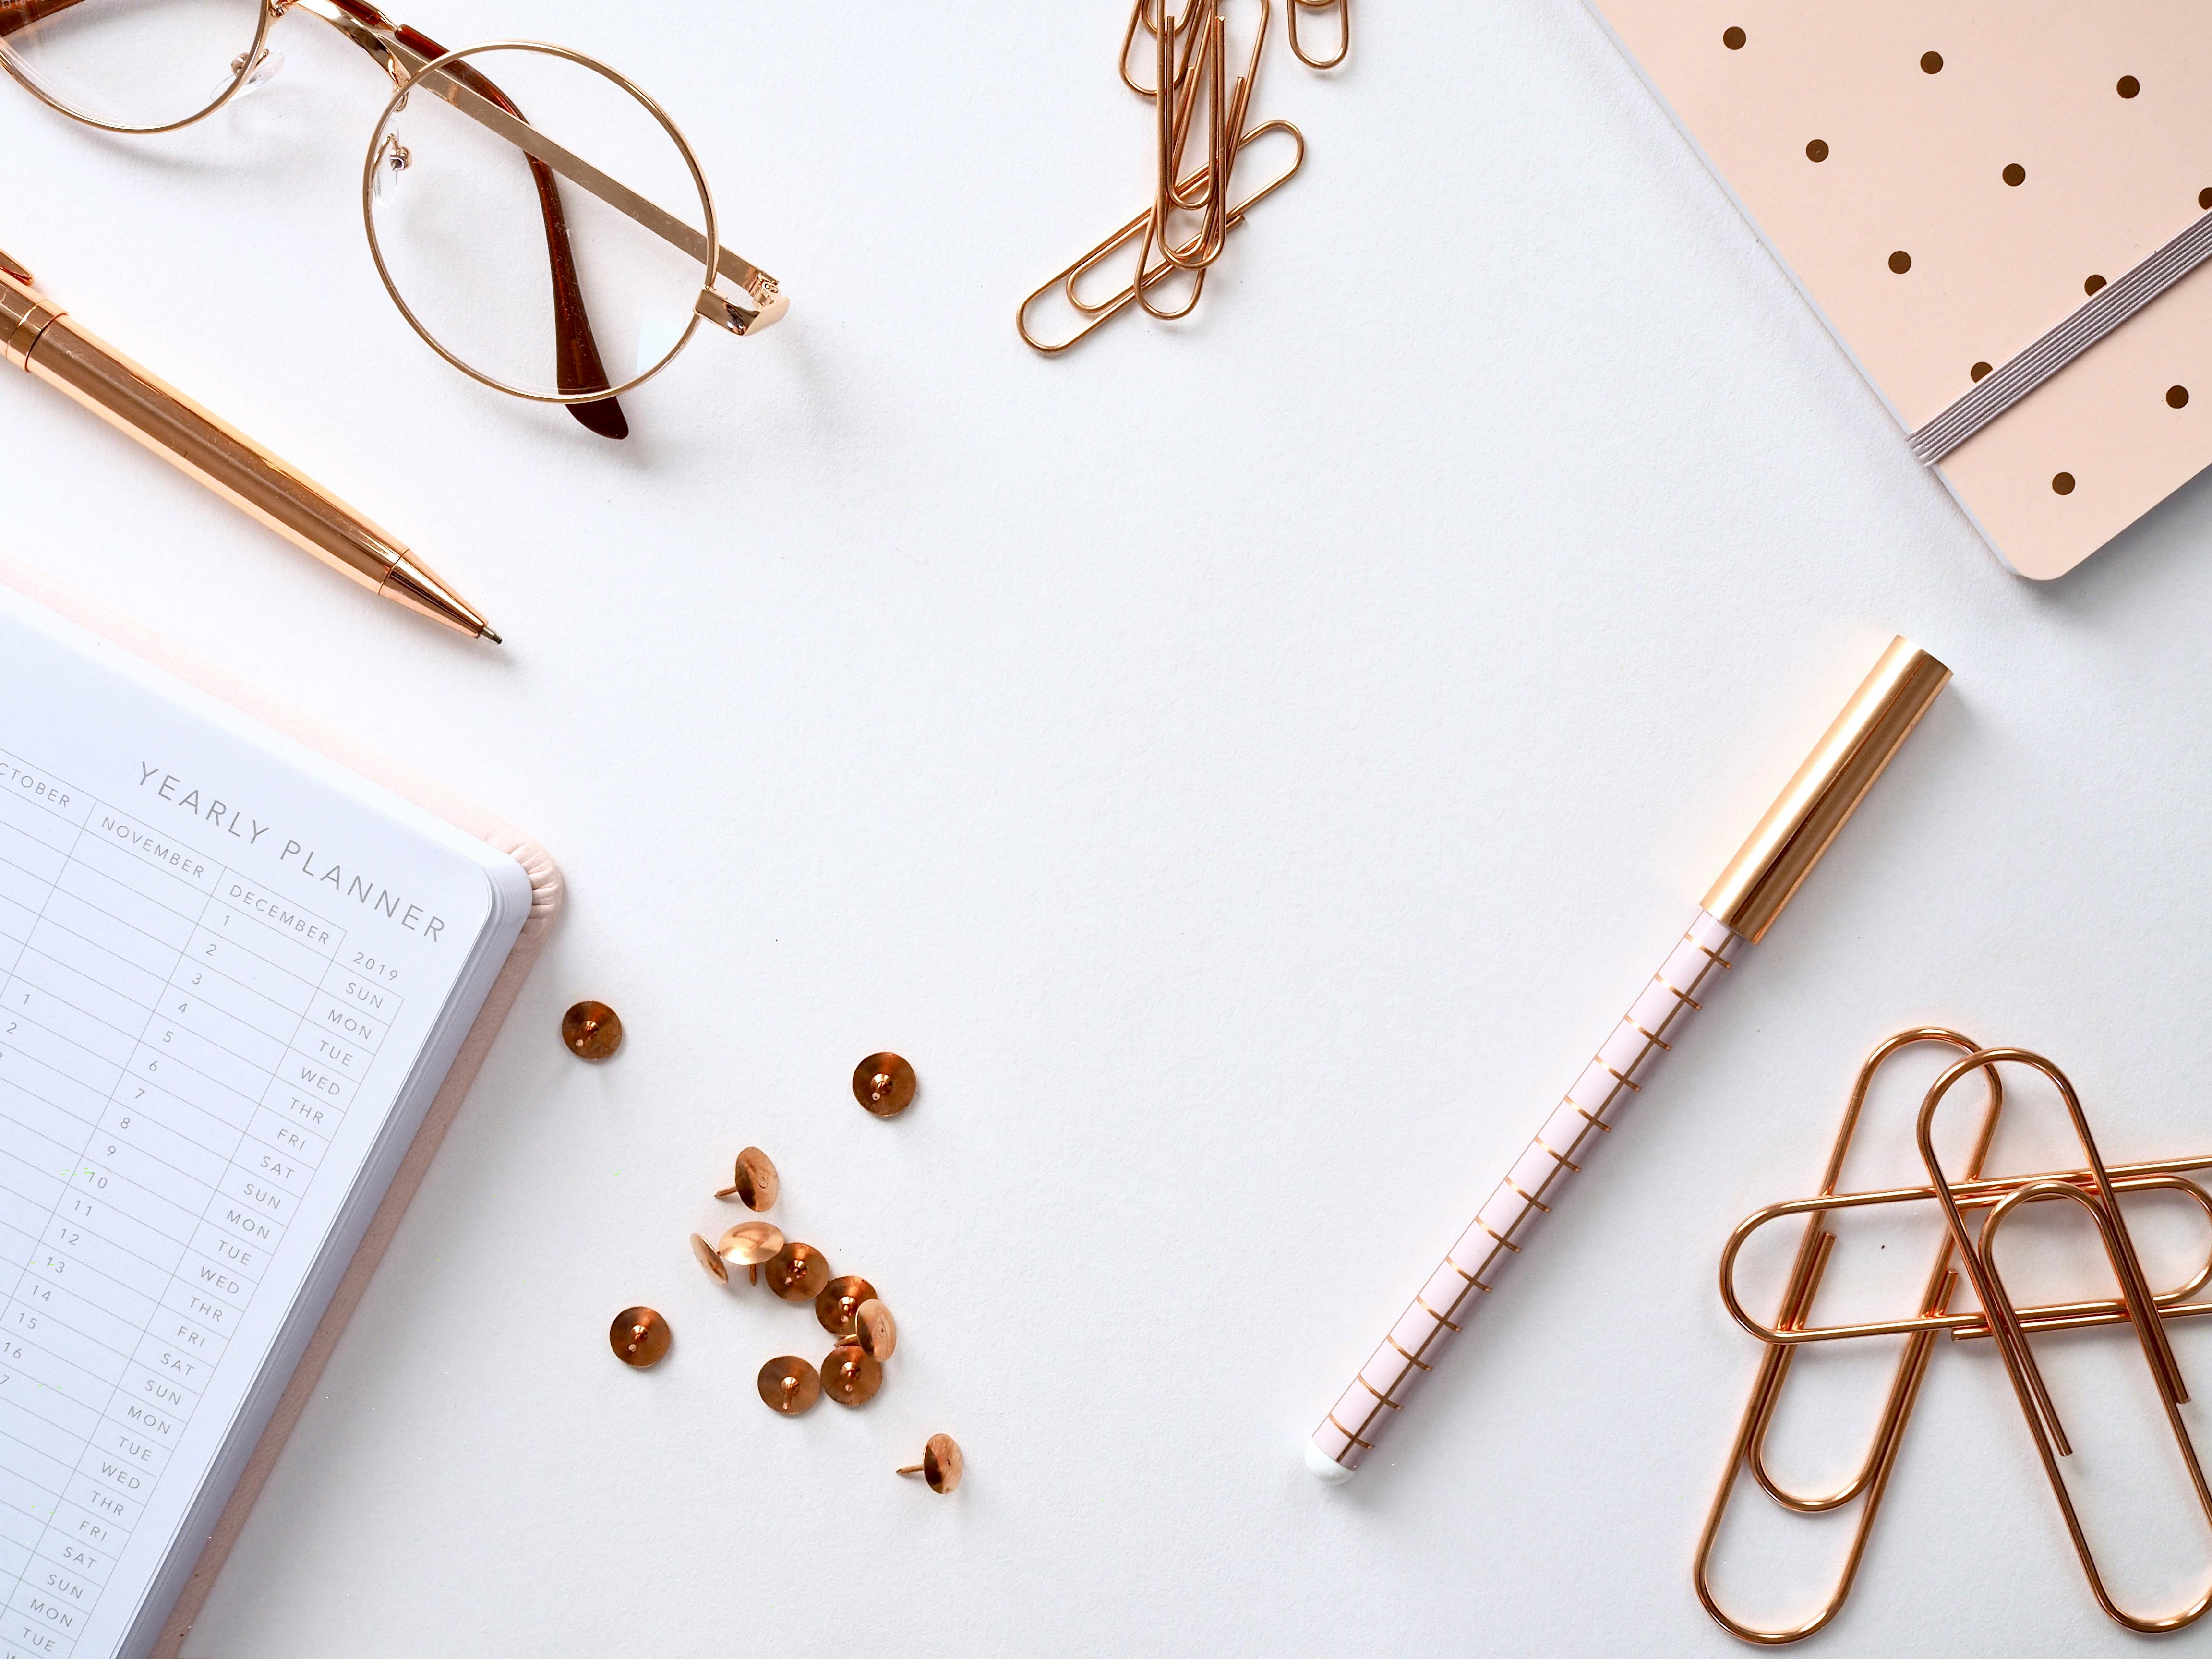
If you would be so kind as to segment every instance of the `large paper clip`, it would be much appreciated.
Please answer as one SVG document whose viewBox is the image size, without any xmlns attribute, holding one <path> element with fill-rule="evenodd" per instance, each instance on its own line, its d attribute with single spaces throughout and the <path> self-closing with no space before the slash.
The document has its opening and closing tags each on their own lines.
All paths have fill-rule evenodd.
<svg viewBox="0 0 2212 1659">
<path fill-rule="evenodd" d="M 1753 1644 L 1778 1644 L 1801 1639 L 1825 1627 L 1842 1607 L 1852 1587 L 1936 1340 L 1934 1328 L 1911 1327 L 1871 1443 L 1856 1475 L 1835 1492 L 1811 1498 L 1789 1492 L 1766 1468 L 1764 1444 L 1796 1351 L 1784 1334 L 1802 1336 L 1837 1236 L 1826 1229 L 1824 1201 L 1832 1198 L 1873 1079 L 1886 1061 L 1905 1048 L 1924 1043 L 1945 1044 L 1971 1055 L 1979 1046 L 1957 1031 L 1923 1027 L 1898 1034 L 1881 1044 L 1862 1066 L 1849 1098 L 1817 1197 L 1800 1206 L 1772 1206 L 1739 1227 L 1724 1255 L 1721 1271 L 1723 1298 L 1742 1321 L 1731 1281 L 1735 1253 L 1750 1233 L 1780 1213 L 1806 1213 L 1806 1227 L 1732 1451 L 1701 1534 L 1693 1567 L 1693 1586 L 1707 1613 L 1732 1634 Z M 1857 1499 L 1862 1505 L 1838 1579 L 1824 1605 L 1806 1621 L 1781 1630 L 1757 1629 L 1723 1610 L 1710 1583 L 1710 1560 L 1735 1489 L 1747 1467 L 1759 1486 L 1786 1510 L 1801 1514 L 1828 1514 Z M 1948 1237 L 1937 1254 L 1920 1304 L 1923 1319 L 1943 1317 L 1959 1274 L 1950 1265 L 1954 1246 Z M 1986 1112 L 1970 1154 L 1969 1170 L 1978 1175 L 2002 1107 L 2002 1083 L 1990 1066 Z"/>
<path fill-rule="evenodd" d="M 1720 1295 L 1732 1318 L 1765 1345 L 1759 1373 L 1697 1549 L 1692 1583 L 1705 1610 L 1734 1636 L 1759 1644 L 1796 1642 L 1828 1625 L 1849 1595 L 1938 1336 L 1996 1339 L 2093 1593 L 2108 1615 L 2133 1631 L 2166 1632 L 2191 1623 L 2212 1606 L 2212 1587 L 2179 1612 L 2144 1618 L 2123 1610 L 2107 1591 L 2057 1460 L 2071 1450 L 2027 1340 L 2029 1333 L 2127 1322 L 2141 1345 L 2209 1530 L 2212 1532 L 2212 1497 L 2178 1407 L 2187 1396 L 2163 1322 L 2212 1312 L 2212 1303 L 2188 1300 L 2212 1278 L 2212 1255 L 2178 1288 L 2151 1291 L 2120 1209 L 2119 1194 L 2153 1190 L 2180 1192 L 2212 1219 L 2212 1196 L 2185 1173 L 2212 1167 L 2212 1155 L 2111 1166 L 2103 1164 L 2071 1084 L 2050 1060 L 2018 1048 L 1980 1048 L 1956 1031 L 1923 1027 L 1890 1037 L 1862 1066 L 1818 1194 L 1757 1211 L 1732 1232 L 1720 1262 Z M 1811 1498 L 1789 1491 L 1765 1468 L 1765 1443 L 1797 1345 L 1869 1336 L 1903 1336 L 1906 1340 L 1872 1441 L 1856 1475 L 1833 1492 Z M 1778 1505 L 1796 1514 L 1827 1514 L 1855 1500 L 1863 1504 L 1838 1578 L 1825 1603 L 1803 1622 L 1780 1629 L 1755 1628 L 1723 1608 L 1710 1583 L 1710 1561 L 1735 1487 L 1745 1470 Z M 1823 1327 L 1811 1322 L 1812 1304 L 1837 1240 L 1824 1223 L 1833 1212 L 1932 1202 L 1942 1207 L 1948 1230 L 1915 1315 Z M 1929 1185 L 1848 1194 L 1835 1191 L 1871 1080 L 1883 1063 L 1906 1047 L 1932 1042 L 1965 1051 L 1929 1090 L 1916 1129 Z M 2017 1307 L 1991 1254 L 2005 1220 L 2024 1205 L 2062 1199 L 2088 1209 L 2115 1276 L 2117 1297 Z M 2064 1100 L 2087 1161 L 2081 1169 L 1990 1179 L 1980 1172 L 2004 1102 L 1999 1066 L 2025 1064 L 2048 1078 Z M 1740 1249 L 1761 1227 L 1796 1214 L 1808 1218 L 1776 1319 L 1765 1324 L 1746 1311 L 1733 1278 Z M 1987 1082 L 1986 1103 L 1960 1181 L 1949 1180 L 1932 1148 L 1934 1112 L 1952 1087 L 1977 1073 Z M 1962 1267 L 1981 1304 L 1979 1310 L 1954 1313 L 1949 1305 Z M 1966 1218 L 1981 1213 L 1978 1233 Z"/>
<path fill-rule="evenodd" d="M 2130 1630 L 2148 1633 L 2182 1629 L 2212 1607 L 2212 1584 L 2184 1607 L 2170 1613 L 2142 1617 L 2122 1608 L 2107 1590 L 2057 1461 L 2072 1449 L 2027 1338 L 2027 1323 L 2014 1305 L 1993 1252 L 1999 1228 L 2022 1204 L 2063 1198 L 2085 1208 L 2094 1221 L 2132 1328 L 2156 1386 L 2177 1449 L 2212 1537 L 2212 1493 L 2179 1407 L 2189 1395 L 2118 1202 L 2115 1182 L 2104 1164 L 2070 1080 L 2050 1060 L 2021 1048 L 1984 1050 L 1952 1066 L 1930 1087 L 1916 1126 L 1918 1145 L 1961 1260 L 1986 1312 L 1988 1322 L 2094 1595 L 2109 1617 Z M 1941 1167 L 1931 1138 L 1933 1117 L 1947 1092 L 1967 1071 L 2001 1063 L 2019 1063 L 2042 1073 L 2059 1091 L 2081 1147 L 2089 1182 L 2076 1174 L 2028 1180 L 1990 1206 L 1977 1237 L 1968 1228 L 1963 1206 Z"/>
</svg>

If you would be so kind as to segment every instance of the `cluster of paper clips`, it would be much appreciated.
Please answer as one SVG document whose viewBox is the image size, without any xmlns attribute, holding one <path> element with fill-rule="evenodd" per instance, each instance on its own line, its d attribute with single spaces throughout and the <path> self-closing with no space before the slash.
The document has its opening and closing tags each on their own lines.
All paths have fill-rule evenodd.
<svg viewBox="0 0 2212 1659">
<path fill-rule="evenodd" d="M 2020 1048 L 1984 1048 L 1954 1030 L 1925 1027 L 1899 1033 L 1878 1047 L 1861 1068 L 1817 1194 L 1759 1210 L 1735 1229 L 1721 1257 L 1720 1294 L 1733 1319 L 1767 1346 L 1735 1443 L 1698 1545 L 1692 1577 L 1706 1611 L 1735 1637 L 1770 1645 L 1805 1638 L 1831 1622 L 1849 1595 L 1937 1339 L 1994 1339 L 2093 1595 L 2110 1618 L 2132 1631 L 2157 1633 L 2190 1625 L 2212 1606 L 2212 1586 L 2178 1612 L 2142 1616 L 2122 1608 L 2108 1591 L 2061 1468 L 2072 1449 L 2027 1339 L 2030 1333 L 2127 1323 L 2141 1347 L 2206 1528 L 2212 1532 L 2212 1494 L 2178 1407 L 2189 1397 L 2164 1327 L 2168 1319 L 2212 1313 L 2212 1302 L 2188 1300 L 2212 1278 L 2212 1258 L 2175 1290 L 2151 1291 L 2121 1210 L 2118 1195 L 2155 1189 L 2182 1193 L 2212 1218 L 2212 1196 L 2184 1173 L 2212 1168 L 2212 1154 L 2110 1167 L 2102 1161 L 2073 1085 L 2049 1060 Z M 1809 1498 L 1786 1489 L 1765 1467 L 1765 1441 L 1798 1345 L 1875 1336 L 1906 1338 L 1871 1445 L 1855 1477 L 1833 1492 Z M 1783 1510 L 1802 1515 L 1828 1514 L 1856 1501 L 1862 1506 L 1839 1577 L 1825 1605 L 1802 1623 L 1782 1630 L 1756 1629 L 1723 1610 L 1708 1580 L 1711 1559 L 1731 1497 L 1745 1469 Z M 1869 1322 L 1813 1325 L 1811 1307 L 1837 1238 L 1824 1224 L 1831 1212 L 1930 1203 L 1940 1206 L 1947 1228 L 1915 1316 Z M 1997 1267 L 1994 1247 L 2005 1220 L 2027 1204 L 2061 1200 L 2080 1205 L 2091 1217 L 2116 1281 L 2117 1297 L 2017 1308 Z M 1927 1091 L 1917 1121 L 1917 1143 L 1930 1182 L 1924 1186 L 1847 1194 L 1834 1190 L 1872 1080 L 1883 1062 L 1909 1046 L 1945 1044 L 1962 1053 Z M 1984 1178 L 1981 1169 L 2004 1103 L 2001 1066 L 2027 1066 L 2049 1080 L 2063 1101 L 2084 1157 L 2082 1168 L 2002 1178 Z M 1734 1283 L 1735 1261 L 1746 1242 L 1768 1223 L 1802 1214 L 1807 1222 L 1775 1322 L 1765 1325 L 1745 1310 Z M 1930 1138 L 1937 1108 L 1955 1085 L 1979 1073 L 1985 1083 L 1985 1103 L 1960 1180 L 1943 1171 Z M 1980 1304 L 1979 1312 L 1950 1311 L 1961 1267 Z"/>
<path fill-rule="evenodd" d="M 1273 0 L 1185 0 L 1179 13 L 1166 0 L 1135 0 L 1119 58 L 1120 76 L 1130 90 L 1155 106 L 1156 180 L 1152 200 L 1143 210 L 1024 299 L 1018 309 L 1017 327 L 1025 343 L 1043 355 L 1057 355 L 1133 306 L 1161 321 L 1185 318 L 1194 309 L 1231 229 L 1303 167 L 1306 143 L 1297 127 L 1279 119 L 1250 125 L 1251 106 L 1272 25 Z M 1345 62 L 1351 46 L 1351 0 L 1284 0 L 1289 47 L 1303 64 L 1320 71 Z M 1238 198 L 1237 173 L 1246 148 L 1271 137 L 1288 143 L 1287 165 Z M 1072 316 L 1055 338 L 1042 338 L 1033 328 L 1033 310 L 1056 293 Z M 1119 287 L 1101 294 L 1115 279 L 1099 273 L 1111 268 L 1127 276 Z M 1231 49 L 1247 26 L 1251 29 L 1249 52 Z M 1323 57 L 1317 35 L 1331 40 L 1334 54 Z M 1141 65 L 1151 58 L 1148 86 Z M 1240 67 L 1231 81 L 1232 57 Z"/>
</svg>

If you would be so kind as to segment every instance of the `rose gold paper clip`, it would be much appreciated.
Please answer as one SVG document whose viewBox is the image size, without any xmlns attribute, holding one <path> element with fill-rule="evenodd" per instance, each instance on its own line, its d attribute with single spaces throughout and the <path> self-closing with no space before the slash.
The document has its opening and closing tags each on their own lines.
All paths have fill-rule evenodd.
<svg viewBox="0 0 2212 1659">
<path fill-rule="evenodd" d="M 1765 1442 L 1795 1356 L 1795 1344 L 1775 1340 L 1765 1348 L 1736 1439 L 1700 1537 L 1693 1568 L 1693 1585 L 1705 1611 L 1733 1635 L 1753 1643 L 1778 1644 L 1808 1637 L 1832 1621 L 1850 1592 L 1936 1342 L 1935 1331 L 1916 1328 L 1908 1337 L 1874 1436 L 1856 1474 L 1837 1491 L 1821 1497 L 1804 1498 L 1785 1489 L 1765 1468 Z M 1747 1468 L 1759 1487 L 1783 1509 L 1798 1514 L 1826 1514 L 1859 1499 L 1862 1505 L 1840 1573 L 1827 1601 L 1809 1619 L 1784 1630 L 1763 1630 L 1734 1618 L 1720 1604 L 1708 1578 L 1711 1555 L 1740 1475 Z M 1802 1331 L 1836 1242 L 1819 1201 L 1833 1196 L 1871 1085 L 1884 1062 L 1908 1047 L 1938 1042 L 1972 1054 L 1979 1046 L 1957 1031 L 1922 1027 L 1896 1034 L 1878 1047 L 1859 1069 L 1815 1200 L 1806 1201 L 1807 1224 L 1784 1291 L 1777 1329 Z M 1943 1315 L 1959 1275 L 1950 1265 L 1954 1246 L 1947 1237 L 1934 1262 L 1920 1308 L 1926 1317 Z M 1969 1170 L 1978 1174 L 2002 1106 L 2002 1083 L 1990 1067 L 1987 1109 L 1970 1156 Z M 1735 1308 L 1729 1273 L 1743 1238 L 1775 1215 L 1764 1210 L 1733 1235 L 1722 1269 L 1724 1297 Z M 1774 1211 L 1799 1213 L 1797 1206 L 1772 1206 Z"/>
<path fill-rule="evenodd" d="M 1024 341 L 1043 356 L 1059 355 L 1134 305 L 1160 321 L 1188 317 L 1201 298 L 1207 273 L 1223 254 L 1228 234 L 1255 205 L 1301 171 L 1306 154 L 1304 136 L 1286 121 L 1271 120 L 1247 126 L 1273 15 L 1273 0 L 1231 8 L 1231 0 L 1186 0 L 1179 13 L 1165 0 L 1134 0 L 1117 62 L 1117 71 L 1127 89 L 1152 103 L 1156 179 L 1147 208 L 1024 298 L 1017 311 L 1017 328 Z M 1285 0 L 1292 49 L 1310 67 L 1327 70 L 1341 62 L 1349 47 L 1349 0 Z M 1237 200 L 1235 178 L 1244 148 L 1271 133 L 1288 136 L 1294 147 L 1287 165 L 1263 186 Z M 1300 4 L 1322 10 L 1338 8 L 1342 34 L 1335 58 L 1318 61 L 1300 46 L 1296 31 Z M 1134 254 L 1127 283 L 1104 295 L 1086 295 L 1082 287 L 1103 265 Z M 1249 54 L 1238 47 L 1237 73 L 1231 79 L 1231 16 L 1255 18 Z M 1065 315 L 1057 327 L 1044 316 L 1055 293 Z M 1150 58 L 1149 85 L 1137 70 Z"/>
<path fill-rule="evenodd" d="M 1862 1067 L 1818 1194 L 1758 1211 L 1735 1229 L 1722 1255 L 1722 1301 L 1737 1322 L 1766 1345 L 1755 1383 L 1696 1551 L 1692 1583 L 1705 1610 L 1730 1633 L 1755 1644 L 1780 1644 L 1807 1638 L 1830 1623 L 1849 1595 L 1937 1337 L 1995 1339 L 2093 1595 L 2109 1617 L 2130 1629 L 2150 1633 L 2184 1627 L 2212 1607 L 2212 1585 L 2178 1612 L 2142 1616 L 2122 1608 L 2108 1591 L 2058 1462 L 2072 1449 L 2027 1339 L 2028 1333 L 2129 1323 L 2142 1349 L 2197 1504 L 2212 1533 L 2212 1493 L 2178 1407 L 2188 1398 L 2163 1322 L 2212 1312 L 2212 1303 L 2187 1300 L 2212 1279 L 2212 1255 L 2178 1288 L 2153 1294 L 2120 1211 L 2119 1194 L 2154 1189 L 2182 1193 L 2212 1221 L 2212 1196 L 2184 1173 L 2212 1168 L 2212 1155 L 2106 1167 L 2070 1083 L 2051 1061 L 2020 1048 L 1979 1048 L 1956 1032 L 1923 1027 L 1887 1039 Z M 1797 1344 L 1897 1334 L 1907 1340 L 1872 1443 L 1856 1477 L 1832 1494 L 1808 1498 L 1786 1490 L 1765 1468 L 1765 1441 Z M 1755 1627 L 1723 1609 L 1710 1581 L 1711 1560 L 1733 1492 L 1745 1469 L 1778 1505 L 1797 1514 L 1826 1513 L 1859 1498 L 1863 1504 L 1839 1576 L 1826 1602 L 1806 1620 L 1781 1629 Z M 1810 1323 L 1811 1305 L 1836 1241 L 1823 1223 L 1835 1211 L 1934 1202 L 1942 1207 L 1948 1231 L 1916 1316 L 1822 1327 Z M 1870 1083 L 1882 1063 L 1906 1047 L 1932 1041 L 1966 1051 L 1930 1088 L 1920 1109 L 1916 1134 L 1930 1185 L 1839 1194 L 1834 1189 Z M 1993 1247 L 2005 1220 L 2024 1205 L 2063 1199 L 2087 1209 L 2116 1280 L 2116 1297 L 2017 1308 L 1997 1267 Z M 2025 1065 L 2047 1078 L 2063 1100 L 2087 1160 L 2081 1169 L 1990 1179 L 1979 1175 L 2004 1100 L 1998 1067 Z M 1741 1246 L 1765 1224 L 1797 1214 L 1808 1220 L 1775 1322 L 1765 1325 L 1746 1311 L 1733 1278 Z M 1947 1177 L 1932 1146 L 1932 1117 L 1949 1090 L 1977 1072 L 1987 1080 L 1986 1106 L 1966 1162 L 1967 1180 Z M 1977 1312 L 1948 1310 L 1960 1272 L 1950 1265 L 1955 1255 L 1982 1304 Z M 1967 1225 L 1968 1212 L 1984 1212 L 1978 1231 Z"/>
</svg>

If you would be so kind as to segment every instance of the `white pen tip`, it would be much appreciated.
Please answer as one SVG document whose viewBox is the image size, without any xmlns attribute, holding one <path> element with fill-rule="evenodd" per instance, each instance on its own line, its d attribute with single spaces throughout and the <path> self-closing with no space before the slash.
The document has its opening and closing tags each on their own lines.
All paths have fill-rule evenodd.
<svg viewBox="0 0 2212 1659">
<path fill-rule="evenodd" d="M 1322 1480 L 1332 1484 L 1338 1484 L 1349 1480 L 1354 1472 L 1329 1456 L 1310 1437 L 1304 1444 L 1304 1462 L 1309 1471 Z"/>
</svg>

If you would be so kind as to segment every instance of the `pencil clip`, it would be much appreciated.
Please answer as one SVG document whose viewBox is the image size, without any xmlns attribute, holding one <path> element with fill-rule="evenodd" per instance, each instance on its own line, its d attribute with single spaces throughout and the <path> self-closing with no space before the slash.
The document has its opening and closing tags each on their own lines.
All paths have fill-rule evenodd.
<svg viewBox="0 0 2212 1659">
<path fill-rule="evenodd" d="M 1765 1441 L 1796 1353 L 1794 1343 L 1770 1342 L 1766 1346 L 1738 1432 L 1699 1540 L 1693 1567 L 1693 1588 L 1708 1613 L 1733 1636 L 1760 1644 L 1780 1644 L 1811 1636 L 1832 1620 L 1850 1594 L 1937 1339 L 1937 1330 L 1923 1328 L 1909 1334 L 1864 1459 L 1853 1478 L 1832 1492 L 1808 1498 L 1789 1491 L 1765 1468 Z M 1739 1478 L 1747 1468 L 1757 1485 L 1785 1510 L 1807 1515 L 1830 1513 L 1856 1499 L 1863 1500 L 1839 1576 L 1826 1602 L 1808 1620 L 1779 1631 L 1754 1627 L 1723 1610 L 1710 1582 L 1710 1560 Z M 1957 1031 L 1931 1027 L 1901 1031 L 1878 1046 L 1859 1069 L 1814 1205 L 1835 1194 L 1844 1160 L 1875 1075 L 1887 1060 L 1906 1048 L 1932 1042 L 1973 1054 L 1979 1046 Z M 1837 1241 L 1825 1225 L 1826 1211 L 1811 1207 L 1775 1323 L 1777 1330 L 1802 1332 L 1809 1323 L 1812 1304 Z M 1947 1237 L 1935 1261 L 1920 1305 L 1924 1317 L 1944 1315 L 1959 1275 L 1950 1265 L 1954 1245 Z M 1989 1085 L 1987 1109 L 1970 1156 L 1969 1169 L 1978 1175 L 2002 1109 L 2002 1085 L 1994 1067 L 1986 1068 Z M 1723 1258 L 1723 1297 L 1732 1298 L 1733 1250 Z M 1740 1228 L 1734 1245 L 1749 1232 Z"/>
<path fill-rule="evenodd" d="M 2179 1629 L 2197 1620 L 2212 1604 L 2212 1585 L 2178 1612 L 2144 1618 L 2122 1609 L 2107 1590 L 2057 1460 L 2071 1455 L 2070 1444 L 1993 1254 L 1996 1235 L 2005 1220 L 2026 1203 L 2064 1198 L 2083 1207 L 2092 1218 L 2154 1385 L 2208 1529 L 2212 1534 L 2212 1492 L 2179 1408 L 2190 1396 L 2118 1203 L 2114 1182 L 2105 1166 L 2073 1086 L 2052 1061 L 2021 1048 L 1984 1049 L 1954 1065 L 1929 1088 L 1916 1126 L 1919 1149 L 1962 1262 L 1988 1316 L 1990 1329 L 2093 1594 L 2109 1617 L 2130 1630 L 2148 1633 Z M 1990 1206 L 1977 1237 L 1969 1230 L 1959 1194 L 1947 1176 L 1931 1145 L 1934 1114 L 1950 1088 L 1966 1073 L 2002 1063 L 2022 1064 L 2043 1074 L 2058 1091 L 2084 1154 L 2085 1168 L 2071 1176 L 2039 1177 L 2024 1182 Z"/>
<path fill-rule="evenodd" d="M 1290 48 L 1301 63 L 1314 70 L 1328 70 L 1345 62 L 1351 42 L 1350 0 L 1288 0 L 1287 29 Z M 1338 9 L 1340 44 L 1334 57 L 1322 60 L 1310 55 L 1301 44 L 1298 29 L 1298 17 L 1302 9 L 1324 12 L 1333 8 Z"/>
</svg>

